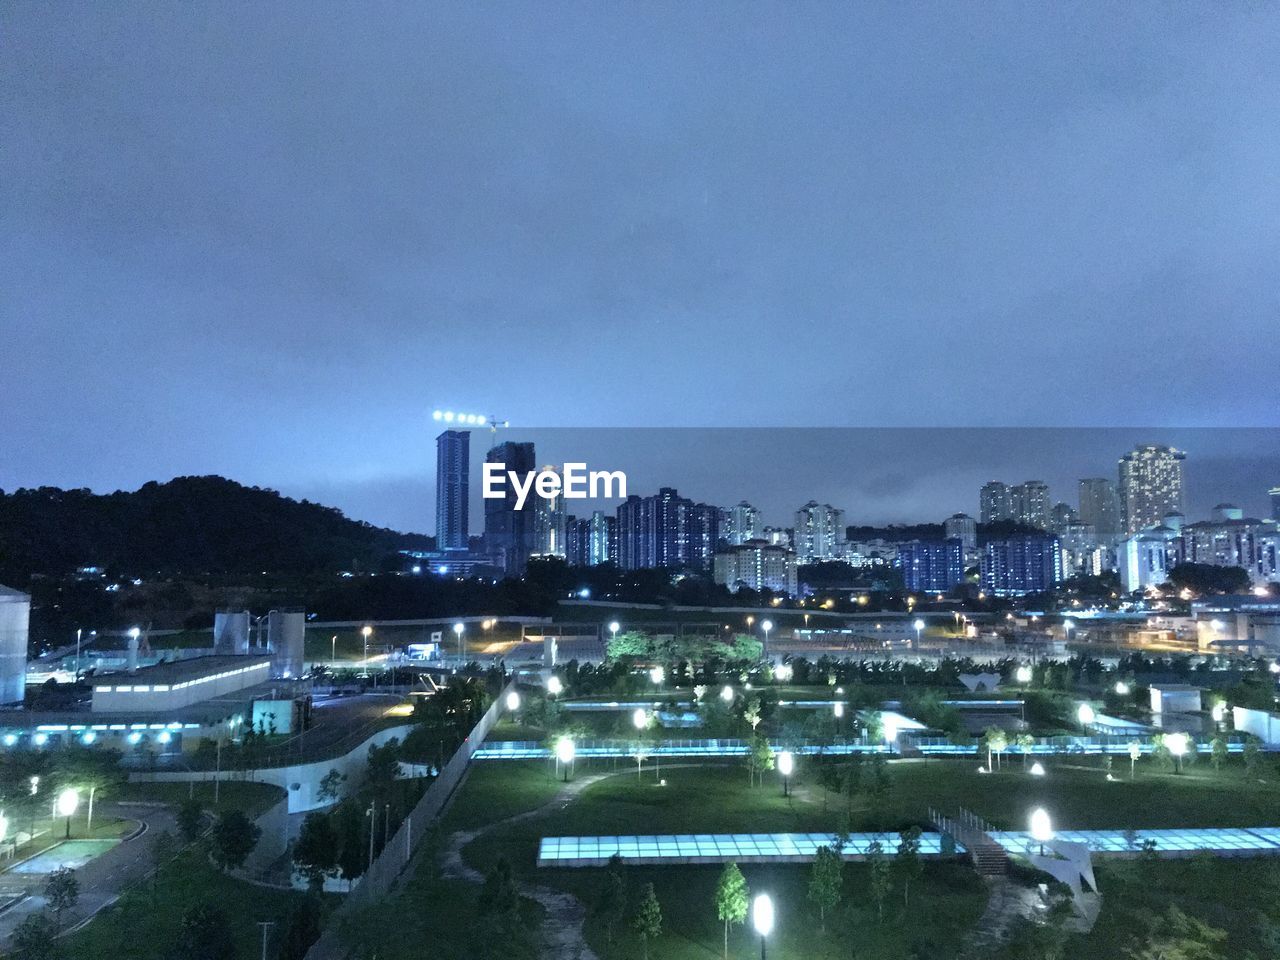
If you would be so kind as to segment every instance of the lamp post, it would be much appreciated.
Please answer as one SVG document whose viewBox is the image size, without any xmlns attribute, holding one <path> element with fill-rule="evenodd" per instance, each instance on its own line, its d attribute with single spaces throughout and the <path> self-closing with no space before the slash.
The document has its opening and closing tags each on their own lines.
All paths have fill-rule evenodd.
<svg viewBox="0 0 1280 960">
<path fill-rule="evenodd" d="M 563 765 L 564 769 L 564 780 L 567 784 L 569 777 L 569 765 L 573 762 L 576 752 L 575 745 L 572 739 L 563 736 L 556 744 L 555 753 L 557 765 Z"/>
<path fill-rule="evenodd" d="M 1044 844 L 1052 840 L 1054 835 L 1049 814 L 1042 808 L 1037 808 L 1032 813 L 1030 819 L 1030 832 L 1033 840 L 1040 844 L 1040 855 L 1044 856 Z"/>
<path fill-rule="evenodd" d="M 913 627 L 916 633 L 916 648 L 919 649 L 922 632 L 925 626 L 925 622 L 920 618 L 916 618 L 913 623 Z"/>
<path fill-rule="evenodd" d="M 763 655 L 767 663 L 769 658 L 768 643 L 769 634 L 773 627 L 773 621 L 766 619 L 761 622 L 761 626 L 764 638 L 763 649 Z"/>
<path fill-rule="evenodd" d="M 337 635 L 331 635 L 331 665 L 336 664 L 336 645 Z"/>
<path fill-rule="evenodd" d="M 638 735 L 645 730 L 648 725 L 649 719 L 646 711 L 642 708 L 636 708 L 632 716 L 632 721 Z M 640 782 L 641 778 L 641 764 L 639 761 L 642 756 L 642 746 L 637 742 L 637 781 Z"/>
<path fill-rule="evenodd" d="M 520 698 L 518 693 L 514 690 L 508 692 L 505 699 L 505 704 L 509 713 L 514 713 L 519 709 L 520 703 Z"/>
<path fill-rule="evenodd" d="M 363 654 L 362 677 L 367 679 L 369 675 L 368 670 L 368 644 L 369 638 L 374 629 L 369 625 L 365 625 L 361 631 L 363 642 Z"/>
<path fill-rule="evenodd" d="M 1165 743 L 1175 760 L 1175 773 L 1181 773 L 1181 760 L 1188 750 L 1188 739 L 1186 734 L 1181 732 L 1165 735 Z"/>
<path fill-rule="evenodd" d="M 56 803 L 57 814 L 66 818 L 65 839 L 70 839 L 70 820 L 79 805 L 79 795 L 75 789 L 68 787 L 59 794 Z"/>
<path fill-rule="evenodd" d="M 620 623 L 615 620 L 607 624 L 611 634 L 611 640 L 615 642 L 618 632 L 620 629 Z"/>
<path fill-rule="evenodd" d="M 1024 685 L 1029 684 L 1033 677 L 1033 672 L 1031 666 L 1023 664 L 1019 666 L 1015 673 L 1015 678 L 1018 683 Z"/>
<path fill-rule="evenodd" d="M 783 781 L 784 797 L 789 796 L 789 780 L 794 768 L 794 760 L 791 752 L 785 750 L 780 752 L 777 758 L 777 766 Z"/>
<path fill-rule="evenodd" d="M 464 665 L 466 661 L 465 650 L 465 625 L 461 622 L 456 622 L 453 626 L 453 631 L 457 637 L 459 652 L 459 657 Z"/>
<path fill-rule="evenodd" d="M 774 921 L 774 906 L 769 894 L 759 894 L 754 899 L 752 906 L 752 919 L 754 928 L 761 938 L 761 960 L 766 960 L 766 939 L 773 929 Z"/>
<path fill-rule="evenodd" d="M 1081 703 L 1077 710 L 1077 719 L 1081 726 L 1087 729 L 1095 722 L 1096 716 L 1095 712 L 1091 705 L 1087 703 Z"/>
<path fill-rule="evenodd" d="M 563 691 L 563 684 L 557 674 L 551 674 L 546 681 L 546 687 L 548 694 L 553 697 L 560 695 Z"/>
</svg>

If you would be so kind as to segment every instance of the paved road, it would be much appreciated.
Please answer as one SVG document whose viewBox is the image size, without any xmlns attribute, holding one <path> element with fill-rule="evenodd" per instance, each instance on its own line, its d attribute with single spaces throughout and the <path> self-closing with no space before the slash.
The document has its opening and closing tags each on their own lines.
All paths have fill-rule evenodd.
<svg viewBox="0 0 1280 960">
<path fill-rule="evenodd" d="M 151 867 L 150 844 L 155 831 L 168 830 L 176 834 L 176 826 L 172 810 L 163 806 L 111 803 L 95 807 L 95 818 L 100 810 L 102 816 L 136 820 L 143 824 L 141 833 L 119 844 L 74 872 L 80 886 L 79 903 L 75 909 L 64 915 L 63 923 L 66 929 L 80 923 L 117 899 L 123 891 L 146 876 Z M 46 898 L 36 893 L 0 914 L 0 943 L 7 943 L 14 930 L 25 917 L 44 908 Z"/>
</svg>

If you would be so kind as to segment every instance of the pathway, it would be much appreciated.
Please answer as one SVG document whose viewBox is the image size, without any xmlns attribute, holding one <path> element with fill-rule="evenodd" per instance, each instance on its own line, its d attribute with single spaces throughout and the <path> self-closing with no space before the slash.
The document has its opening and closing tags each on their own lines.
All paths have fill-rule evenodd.
<svg viewBox="0 0 1280 960">
<path fill-rule="evenodd" d="M 579 900 L 572 895 L 527 882 L 518 884 L 520 894 L 538 902 L 546 911 L 542 929 L 545 956 L 570 960 L 598 960 L 586 942 L 581 929 L 587 912 Z M 562 809 L 587 787 L 613 774 L 602 773 L 576 779 L 564 785 L 550 802 L 534 809 L 484 826 L 476 830 L 455 832 L 451 836 L 441 860 L 442 876 L 448 879 L 460 879 L 476 884 L 482 883 L 485 877 L 465 862 L 462 853 L 465 846 L 484 833 L 499 827 L 544 816 Z"/>
</svg>

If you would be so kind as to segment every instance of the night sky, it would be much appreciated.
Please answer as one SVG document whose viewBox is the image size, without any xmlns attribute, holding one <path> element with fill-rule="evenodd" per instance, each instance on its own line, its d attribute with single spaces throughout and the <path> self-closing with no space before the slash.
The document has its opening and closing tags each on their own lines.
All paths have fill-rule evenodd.
<svg viewBox="0 0 1280 960">
<path fill-rule="evenodd" d="M 930 519 L 977 506 L 972 480 L 1114 474 L 1116 456 L 1164 428 L 1280 426 L 1280 10 L 1268 4 L 425 3 L 14 4 L 0 6 L 0 359 L 0 488 L 49 484 L 109 490 L 187 473 L 216 473 L 334 504 L 365 520 L 431 532 L 436 406 L 505 416 L 521 427 L 1119 426 L 1095 448 L 1057 458 L 1031 433 L 1006 434 L 981 463 L 939 472 L 961 453 L 908 441 L 869 459 L 838 444 L 807 473 L 759 467 L 708 431 L 620 433 L 580 457 L 626 455 L 637 474 L 699 497 L 760 500 L 773 523 L 813 495 L 849 509 L 851 520 Z M 1203 434 L 1191 454 L 1236 468 L 1189 474 L 1196 500 L 1261 498 L 1280 451 L 1275 432 L 1246 441 Z"/>
</svg>

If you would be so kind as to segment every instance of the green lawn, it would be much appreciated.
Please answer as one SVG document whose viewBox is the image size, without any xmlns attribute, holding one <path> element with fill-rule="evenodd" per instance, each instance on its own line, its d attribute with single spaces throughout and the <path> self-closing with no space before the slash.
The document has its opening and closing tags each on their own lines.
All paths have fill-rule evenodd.
<svg viewBox="0 0 1280 960">
<path fill-rule="evenodd" d="M 222 911 L 237 946 L 237 957 L 258 957 L 261 937 L 258 921 L 275 921 L 274 937 L 282 937 L 289 915 L 305 894 L 250 884 L 218 873 L 202 856 L 188 851 L 165 869 L 154 889 L 148 884 L 133 888 L 81 930 L 66 939 L 66 954 L 71 957 L 100 958 L 107 960 L 170 960 L 176 943 L 183 913 L 193 904 L 210 901 Z"/>
<path fill-rule="evenodd" d="M 214 802 L 215 787 L 213 782 L 171 783 L 145 782 L 131 782 L 122 786 L 112 799 L 129 802 L 157 802 L 178 806 L 192 795 L 207 808 L 216 812 L 233 809 L 241 810 L 251 818 L 259 816 L 283 798 L 286 794 L 281 788 L 271 784 L 242 781 L 224 781 L 217 787 L 218 803 Z"/>
</svg>

